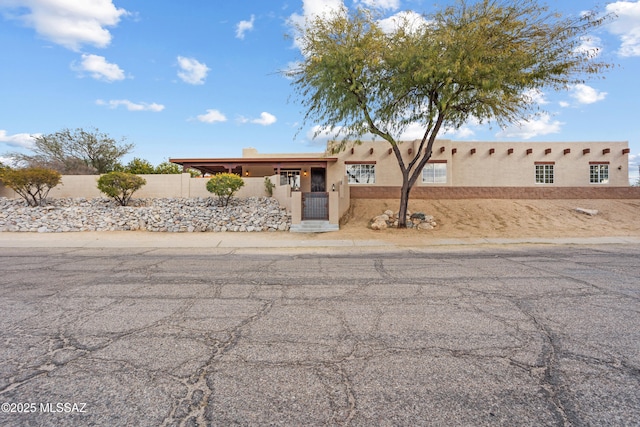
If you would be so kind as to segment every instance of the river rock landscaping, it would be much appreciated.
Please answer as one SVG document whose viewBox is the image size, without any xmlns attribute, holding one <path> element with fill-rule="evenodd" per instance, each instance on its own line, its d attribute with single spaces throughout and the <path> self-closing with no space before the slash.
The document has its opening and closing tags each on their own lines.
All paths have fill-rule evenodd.
<svg viewBox="0 0 640 427">
<path fill-rule="evenodd" d="M 420 212 L 412 213 L 408 210 L 406 217 L 406 228 L 413 228 L 419 230 L 429 230 L 434 229 L 437 225 L 432 215 L 427 215 Z M 383 214 L 373 217 L 370 222 L 369 227 L 374 230 L 383 230 L 389 228 L 397 228 L 398 224 L 398 213 L 387 209 Z"/>
<path fill-rule="evenodd" d="M 0 232 L 69 232 L 92 231 L 120 231 L 135 230 L 161 232 L 231 232 L 288 231 L 291 224 L 291 217 L 276 199 L 265 197 L 250 197 L 245 199 L 233 199 L 226 208 L 218 206 L 216 198 L 166 198 L 132 199 L 131 206 L 121 206 L 111 199 L 105 198 L 86 199 L 82 198 L 50 199 L 43 207 L 28 207 L 23 199 L 0 198 Z"/>
</svg>

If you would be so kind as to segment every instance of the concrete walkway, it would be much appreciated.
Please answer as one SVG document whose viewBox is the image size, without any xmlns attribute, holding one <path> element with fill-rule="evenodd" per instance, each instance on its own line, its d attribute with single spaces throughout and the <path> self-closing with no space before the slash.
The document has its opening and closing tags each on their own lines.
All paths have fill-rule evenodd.
<svg viewBox="0 0 640 427">
<path fill-rule="evenodd" d="M 395 249 L 424 249 L 447 246 L 531 244 L 589 245 L 608 244 L 640 244 L 640 237 L 634 236 L 601 237 L 549 238 L 499 238 L 435 239 L 426 238 L 422 241 L 413 240 L 405 242 L 392 241 L 384 236 L 378 239 L 365 239 L 343 238 L 340 232 L 320 235 L 311 233 L 165 233 L 139 232 L 88 232 L 66 233 L 19 233 L 1 232 L 0 237 L 0 248 L 117 248 L 121 247 L 138 248 L 181 248 L 236 249 L 281 249 L 296 248 L 300 249 L 341 248 L 347 250 L 369 250 L 378 248 Z"/>
</svg>

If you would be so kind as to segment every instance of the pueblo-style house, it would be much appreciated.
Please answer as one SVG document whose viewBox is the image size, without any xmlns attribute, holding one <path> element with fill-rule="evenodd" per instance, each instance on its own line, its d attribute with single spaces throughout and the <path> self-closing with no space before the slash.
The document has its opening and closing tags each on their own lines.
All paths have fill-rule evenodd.
<svg viewBox="0 0 640 427">
<path fill-rule="evenodd" d="M 450 199 L 479 198 L 517 198 L 522 199 L 567 198 L 576 199 L 637 197 L 637 193 L 630 190 L 628 176 L 628 142 L 460 142 L 449 140 L 437 140 L 433 147 L 432 157 L 411 191 L 411 198 Z M 252 148 L 244 149 L 241 158 L 171 158 L 171 162 L 182 165 L 185 171 L 190 168 L 200 170 L 205 176 L 225 172 L 235 173 L 247 179 L 269 177 L 276 186 L 274 195 L 292 211 L 292 230 L 306 231 L 305 227 L 318 227 L 318 221 L 325 221 L 324 227 L 337 228 L 340 217 L 348 210 L 350 198 L 399 198 L 402 180 L 396 157 L 386 142 L 365 142 L 334 154 L 328 149 L 325 153 L 263 154 Z M 400 148 L 407 160 L 414 155 L 420 141 L 402 142 Z"/>
</svg>

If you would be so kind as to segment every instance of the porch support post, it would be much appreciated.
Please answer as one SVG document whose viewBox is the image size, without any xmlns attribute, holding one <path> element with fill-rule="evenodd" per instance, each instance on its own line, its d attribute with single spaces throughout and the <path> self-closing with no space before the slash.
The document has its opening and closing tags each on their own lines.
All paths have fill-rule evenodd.
<svg viewBox="0 0 640 427">
<path fill-rule="evenodd" d="M 301 224 L 302 218 L 302 191 L 291 191 L 291 206 L 292 224 Z"/>
<path fill-rule="evenodd" d="M 328 191 L 329 198 L 328 199 L 329 219 L 329 223 L 338 225 L 340 218 L 340 210 L 339 199 L 340 193 L 337 191 Z"/>
</svg>

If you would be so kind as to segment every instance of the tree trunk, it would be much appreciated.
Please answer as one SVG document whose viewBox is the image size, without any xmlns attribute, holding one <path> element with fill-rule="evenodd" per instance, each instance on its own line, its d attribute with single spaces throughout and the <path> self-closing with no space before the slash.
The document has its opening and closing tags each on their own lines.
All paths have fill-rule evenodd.
<svg viewBox="0 0 640 427">
<path fill-rule="evenodd" d="M 411 188 L 409 181 L 409 171 L 402 171 L 403 177 L 403 183 L 401 189 L 400 205 L 398 217 L 398 224 L 397 228 L 406 228 L 406 219 L 408 208 L 409 195 Z"/>
</svg>

